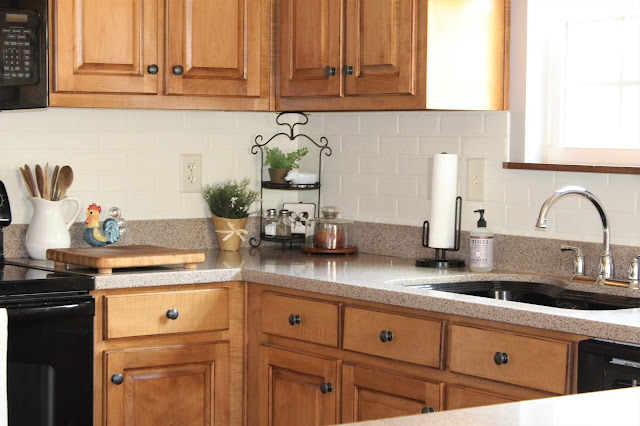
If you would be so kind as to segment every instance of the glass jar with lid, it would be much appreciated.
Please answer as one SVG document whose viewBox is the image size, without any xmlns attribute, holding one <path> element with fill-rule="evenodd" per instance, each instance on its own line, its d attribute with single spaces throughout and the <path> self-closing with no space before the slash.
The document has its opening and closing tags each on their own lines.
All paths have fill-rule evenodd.
<svg viewBox="0 0 640 426">
<path fill-rule="evenodd" d="M 309 252 L 329 252 L 352 253 L 357 251 L 354 239 L 354 222 L 351 220 L 338 218 L 339 210 L 336 206 L 326 206 L 321 209 L 322 217 L 308 220 L 306 226 L 304 251 Z"/>
</svg>

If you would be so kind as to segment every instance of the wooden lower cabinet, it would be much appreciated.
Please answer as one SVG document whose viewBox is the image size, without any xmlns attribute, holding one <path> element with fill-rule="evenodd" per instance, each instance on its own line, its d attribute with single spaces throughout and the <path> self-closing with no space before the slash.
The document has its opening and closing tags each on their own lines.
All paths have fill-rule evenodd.
<svg viewBox="0 0 640 426">
<path fill-rule="evenodd" d="M 191 425 L 218 425 L 229 424 L 229 343 L 213 343 L 184 346 L 107 351 L 105 355 L 106 402 L 107 410 L 106 423 L 111 426 L 120 425 L 153 426 L 162 424 Z"/>
<path fill-rule="evenodd" d="M 268 347 L 262 345 L 259 349 L 259 389 L 258 393 L 260 410 L 259 425 L 286 426 L 296 426 L 334 424 L 339 422 L 338 410 L 340 390 L 338 378 L 339 361 Z"/>
<path fill-rule="evenodd" d="M 312 425 L 342 423 L 381 419 L 441 410 L 464 408 L 549 397 L 576 392 L 577 342 L 585 338 L 580 336 L 452 315 L 424 311 L 256 284 L 248 284 L 247 295 L 247 424 L 276 425 Z M 318 340 L 317 333 L 303 332 L 304 324 L 311 328 L 325 324 L 331 332 L 332 340 Z M 290 323 L 286 317 L 292 313 L 300 315 L 301 321 Z M 322 393 L 322 383 L 332 383 L 332 392 Z M 333 338 L 337 323 L 337 345 Z M 272 309 L 286 303 L 288 308 Z"/>
<path fill-rule="evenodd" d="M 444 384 L 406 377 L 400 375 L 378 371 L 360 366 L 343 365 L 343 374 L 342 423 L 355 422 L 418 414 L 432 411 L 441 411 Z"/>
<path fill-rule="evenodd" d="M 123 426 L 153 426 L 163 424 L 187 426 L 245 425 L 244 390 L 245 349 L 244 336 L 245 283 L 237 282 L 168 286 L 132 288 L 94 291 L 96 310 L 94 325 L 94 425 Z"/>
</svg>

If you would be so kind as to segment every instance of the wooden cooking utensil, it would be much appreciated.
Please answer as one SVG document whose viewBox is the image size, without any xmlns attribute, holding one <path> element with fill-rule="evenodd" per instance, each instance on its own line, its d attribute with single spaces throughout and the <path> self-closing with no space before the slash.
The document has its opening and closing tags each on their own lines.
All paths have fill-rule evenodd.
<svg viewBox="0 0 640 426">
<path fill-rule="evenodd" d="M 33 197 L 37 197 L 39 196 L 36 188 L 36 184 L 31 170 L 29 166 L 25 163 L 24 168 L 26 177 L 29 183 L 29 187 L 30 187 L 33 194 Z"/>
<path fill-rule="evenodd" d="M 44 173 L 42 168 L 38 163 L 35 170 L 36 172 L 36 180 L 37 186 L 40 196 L 40 197 L 44 199 Z"/>
<path fill-rule="evenodd" d="M 20 171 L 24 182 L 28 192 L 31 197 L 35 197 L 37 196 L 35 187 L 32 187 L 30 181 L 27 176 L 27 172 L 21 167 L 20 166 Z"/>
<path fill-rule="evenodd" d="M 51 191 L 50 195 L 52 201 L 55 201 L 55 196 L 57 189 L 57 182 L 59 170 L 59 166 L 57 164 L 54 168 L 51 181 Z"/>
<path fill-rule="evenodd" d="M 65 164 L 60 170 L 58 176 L 58 185 L 59 193 L 55 200 L 59 200 L 64 198 L 66 194 L 67 189 L 71 186 L 74 177 L 73 172 L 71 167 Z"/>
<path fill-rule="evenodd" d="M 50 189 L 50 177 L 48 161 L 45 165 L 44 172 L 44 196 L 43 198 L 47 200 L 51 200 Z"/>
</svg>

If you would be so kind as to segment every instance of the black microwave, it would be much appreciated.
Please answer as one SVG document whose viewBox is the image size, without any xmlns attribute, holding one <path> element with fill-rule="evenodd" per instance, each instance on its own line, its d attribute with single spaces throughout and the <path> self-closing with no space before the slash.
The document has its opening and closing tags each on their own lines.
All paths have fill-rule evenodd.
<svg viewBox="0 0 640 426">
<path fill-rule="evenodd" d="M 7 110 L 37 108 L 45 108 L 48 104 L 48 11 L 47 0 L 0 0 L 0 110 Z"/>
</svg>

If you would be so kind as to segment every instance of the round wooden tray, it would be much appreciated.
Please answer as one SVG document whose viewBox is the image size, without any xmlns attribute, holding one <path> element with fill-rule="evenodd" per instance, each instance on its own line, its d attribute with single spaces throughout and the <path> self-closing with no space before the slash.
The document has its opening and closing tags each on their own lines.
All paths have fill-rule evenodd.
<svg viewBox="0 0 640 426">
<path fill-rule="evenodd" d="M 304 246 L 300 248 L 304 253 L 317 254 L 352 254 L 358 251 L 357 247 L 344 248 L 338 249 L 327 249 L 313 248 Z"/>
</svg>

